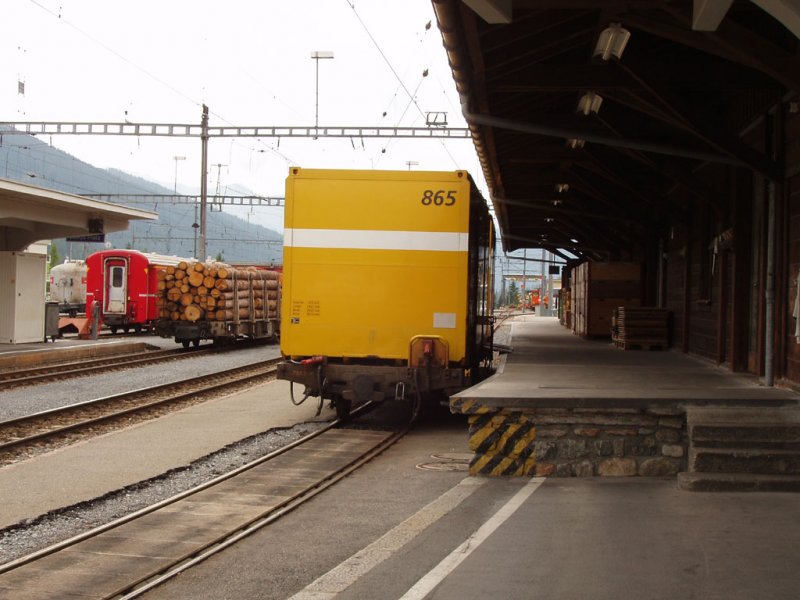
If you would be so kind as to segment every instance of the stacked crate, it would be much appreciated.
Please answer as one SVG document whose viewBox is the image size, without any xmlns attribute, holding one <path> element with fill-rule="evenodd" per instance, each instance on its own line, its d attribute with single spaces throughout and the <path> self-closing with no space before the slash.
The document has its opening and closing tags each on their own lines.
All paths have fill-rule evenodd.
<svg viewBox="0 0 800 600">
<path fill-rule="evenodd" d="M 568 328 L 572 328 L 572 301 L 570 288 L 562 288 L 559 292 L 559 318 L 562 325 Z"/>
<path fill-rule="evenodd" d="M 614 310 L 621 306 L 628 307 L 637 307 L 641 305 L 642 290 L 641 267 L 640 263 L 624 262 L 584 262 L 573 269 L 571 288 L 572 328 L 575 333 L 584 337 L 610 337 L 612 329 L 612 319 Z"/>
<path fill-rule="evenodd" d="M 667 349 L 669 341 L 669 312 L 665 309 L 646 307 L 635 308 L 622 306 L 614 310 L 614 324 L 612 332 L 612 338 L 616 347 L 628 350 L 633 349 Z"/>
</svg>

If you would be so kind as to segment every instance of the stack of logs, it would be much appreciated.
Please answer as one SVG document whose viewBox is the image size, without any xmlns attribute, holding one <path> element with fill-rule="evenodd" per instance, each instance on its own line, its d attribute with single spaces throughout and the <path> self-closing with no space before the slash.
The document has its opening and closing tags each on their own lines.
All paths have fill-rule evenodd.
<svg viewBox="0 0 800 600">
<path fill-rule="evenodd" d="M 158 294 L 158 304 L 161 318 L 175 321 L 182 320 L 193 322 L 204 320 L 219 321 L 264 320 L 278 317 L 279 276 L 277 272 L 260 269 L 253 267 L 237 268 L 221 263 L 207 263 L 182 261 L 176 266 L 157 266 Z"/>
</svg>

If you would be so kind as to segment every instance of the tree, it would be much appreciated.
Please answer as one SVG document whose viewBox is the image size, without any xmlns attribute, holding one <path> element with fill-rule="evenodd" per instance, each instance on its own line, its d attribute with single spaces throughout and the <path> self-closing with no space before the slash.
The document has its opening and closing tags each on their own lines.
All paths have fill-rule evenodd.
<svg viewBox="0 0 800 600">
<path fill-rule="evenodd" d="M 217 254 L 215 257 L 215 261 L 219 262 L 223 262 L 223 252 L 221 251 L 217 253 Z"/>
<path fill-rule="evenodd" d="M 50 244 L 49 257 L 48 271 L 61 262 L 61 257 L 56 244 Z"/>
<path fill-rule="evenodd" d="M 515 280 L 511 280 L 510 284 L 507 291 L 508 300 L 508 304 L 513 306 L 519 304 L 520 300 L 520 292 Z"/>
</svg>

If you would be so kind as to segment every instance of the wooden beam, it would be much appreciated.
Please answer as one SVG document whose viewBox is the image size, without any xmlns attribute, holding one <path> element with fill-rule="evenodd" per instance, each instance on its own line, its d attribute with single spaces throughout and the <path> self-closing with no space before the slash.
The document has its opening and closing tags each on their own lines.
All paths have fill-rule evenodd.
<svg viewBox="0 0 800 600">
<path fill-rule="evenodd" d="M 673 24 L 641 14 L 627 13 L 621 18 L 626 25 L 720 58 L 763 72 L 793 91 L 800 92 L 800 59 L 786 52 L 749 30 L 736 24 L 730 19 L 723 20 L 717 32 L 696 32 L 691 30 L 691 17 L 688 12 L 665 2 L 661 8 L 677 20 L 678 24 Z"/>
<path fill-rule="evenodd" d="M 623 72 L 616 68 L 610 68 L 606 65 L 544 64 L 536 64 L 526 67 L 525 76 L 522 80 L 505 83 L 497 83 L 491 87 L 491 94 L 511 94 L 554 91 L 578 91 L 590 89 L 600 91 L 608 89 L 616 89 L 625 88 L 635 83 Z"/>
<path fill-rule="evenodd" d="M 686 130 L 703 142 L 760 172 L 771 179 L 776 180 L 783 178 L 783 168 L 774 161 L 744 143 L 736 136 L 717 129 L 713 130 L 703 126 L 698 118 L 688 115 L 684 109 L 678 108 L 674 100 L 671 96 L 671 90 L 662 85 L 654 76 L 643 74 L 649 70 L 645 64 L 635 65 L 631 60 L 620 66 L 625 70 L 644 88 L 657 98 L 674 117 L 686 125 Z"/>
</svg>

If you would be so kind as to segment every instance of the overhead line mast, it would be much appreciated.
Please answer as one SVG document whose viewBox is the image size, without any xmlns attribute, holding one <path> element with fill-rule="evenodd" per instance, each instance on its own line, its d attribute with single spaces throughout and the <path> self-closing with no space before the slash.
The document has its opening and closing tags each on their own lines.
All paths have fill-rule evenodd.
<svg viewBox="0 0 800 600">
<path fill-rule="evenodd" d="M 127 136 L 190 137 L 201 138 L 201 176 L 199 246 L 198 256 L 204 257 L 206 253 L 207 212 L 208 142 L 210 138 L 233 138 L 237 137 L 274 138 L 292 137 L 297 138 L 394 138 L 417 139 L 472 139 L 469 128 L 454 128 L 437 126 L 419 127 L 380 127 L 340 126 L 332 127 L 234 126 L 212 127 L 208 125 L 208 107 L 203 104 L 201 124 L 89 122 L 33 121 L 0 122 L 0 127 L 12 127 L 12 131 L 0 131 L 1 135 L 25 134 L 34 135 L 94 135 Z M 232 196 L 218 196 L 223 199 L 222 204 L 235 203 L 226 201 Z M 252 205 L 257 197 L 250 196 Z"/>
</svg>

